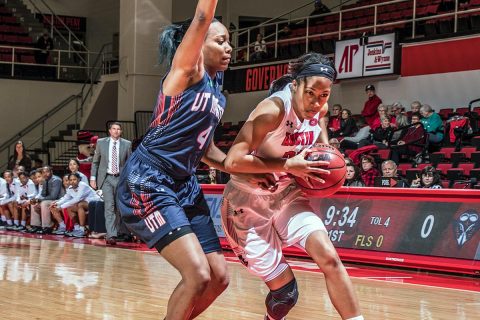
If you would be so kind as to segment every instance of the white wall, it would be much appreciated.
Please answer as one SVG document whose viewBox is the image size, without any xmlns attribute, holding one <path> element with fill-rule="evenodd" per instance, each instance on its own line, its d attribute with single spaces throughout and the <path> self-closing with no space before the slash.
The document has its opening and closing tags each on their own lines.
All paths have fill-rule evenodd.
<svg viewBox="0 0 480 320">
<path fill-rule="evenodd" d="M 429 75 L 408 77 L 401 77 L 393 79 L 345 80 L 335 85 L 329 102 L 330 106 L 337 102 L 351 110 L 354 114 L 361 113 L 366 97 L 364 89 L 366 85 L 371 83 L 375 85 L 378 95 L 386 105 L 396 102 L 401 102 L 409 111 L 411 102 L 417 100 L 423 103 L 429 104 L 436 110 L 447 107 L 453 107 L 468 106 L 469 101 L 480 98 L 479 86 L 480 82 L 480 71 L 459 72 Z M 230 94 L 228 98 L 227 109 L 224 114 L 222 121 L 228 121 L 237 122 L 246 118 L 256 105 L 260 101 L 266 97 L 266 91 L 252 93 Z"/>
<path fill-rule="evenodd" d="M 0 118 L 0 144 L 11 138 L 15 134 L 46 113 L 65 99 L 74 94 L 79 94 L 82 84 L 78 84 L 57 82 L 37 81 L 15 80 L 0 79 Z"/>
</svg>

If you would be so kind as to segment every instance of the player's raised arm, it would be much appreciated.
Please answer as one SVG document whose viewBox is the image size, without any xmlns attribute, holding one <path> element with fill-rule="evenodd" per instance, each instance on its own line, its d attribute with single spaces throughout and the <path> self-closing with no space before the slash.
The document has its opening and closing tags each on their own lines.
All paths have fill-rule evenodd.
<svg viewBox="0 0 480 320">
<path fill-rule="evenodd" d="M 166 59 L 169 63 L 169 56 L 170 52 L 175 52 L 171 64 L 171 68 L 168 75 L 163 84 L 163 91 L 168 95 L 175 95 L 181 92 L 191 85 L 199 81 L 203 75 L 203 64 L 202 49 L 208 30 L 213 19 L 217 3 L 217 0 L 199 0 L 194 17 L 186 31 L 183 30 L 187 25 L 170 26 L 164 31 L 160 40 L 160 59 Z M 169 32 L 177 33 L 173 35 L 173 43 L 169 43 L 164 37 L 170 37 Z M 183 32 L 185 32 L 179 44 L 178 41 Z"/>
</svg>

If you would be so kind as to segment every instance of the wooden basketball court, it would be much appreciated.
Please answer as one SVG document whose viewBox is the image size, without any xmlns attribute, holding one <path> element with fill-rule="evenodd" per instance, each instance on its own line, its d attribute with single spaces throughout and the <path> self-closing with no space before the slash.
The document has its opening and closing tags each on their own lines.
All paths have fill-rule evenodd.
<svg viewBox="0 0 480 320">
<path fill-rule="evenodd" d="M 160 255 L 141 246 L 132 244 L 129 248 L 105 247 L 102 240 L 66 240 L 62 237 L 28 236 L 17 233 L 0 232 L 0 319 L 157 319 L 163 319 L 169 295 L 179 280 L 179 275 Z M 348 270 L 353 280 L 365 319 L 387 319 L 391 320 L 410 319 L 480 319 L 480 281 L 478 277 L 458 277 L 435 274 L 421 274 L 397 270 L 349 266 Z M 264 298 L 268 291 L 265 285 L 258 279 L 248 274 L 230 253 L 226 252 L 231 280 L 229 288 L 199 319 L 223 320 L 234 319 L 263 319 L 264 310 Z M 310 260 L 294 260 L 293 264 L 299 285 L 300 295 L 298 304 L 289 315 L 288 320 L 319 319 L 340 319 L 329 300 L 322 274 Z"/>
</svg>

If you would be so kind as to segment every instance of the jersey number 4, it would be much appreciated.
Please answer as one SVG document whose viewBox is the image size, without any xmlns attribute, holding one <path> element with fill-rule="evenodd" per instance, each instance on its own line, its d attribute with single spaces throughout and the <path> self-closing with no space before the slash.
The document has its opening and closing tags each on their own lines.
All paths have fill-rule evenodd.
<svg viewBox="0 0 480 320">
<path fill-rule="evenodd" d="M 205 130 L 201 132 L 200 133 L 197 138 L 197 142 L 199 143 L 199 149 L 202 150 L 205 144 L 208 139 L 209 135 L 212 130 L 213 126 L 211 126 Z"/>
</svg>

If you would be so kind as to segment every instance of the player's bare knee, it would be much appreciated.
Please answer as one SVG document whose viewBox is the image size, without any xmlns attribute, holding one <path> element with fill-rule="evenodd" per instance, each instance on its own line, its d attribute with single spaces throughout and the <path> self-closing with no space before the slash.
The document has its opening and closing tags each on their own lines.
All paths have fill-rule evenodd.
<svg viewBox="0 0 480 320">
<path fill-rule="evenodd" d="M 325 274 L 327 274 L 332 272 L 336 272 L 342 267 L 342 263 L 337 253 L 335 252 L 327 252 L 322 258 L 320 263 L 319 264 L 320 267 Z"/>
<path fill-rule="evenodd" d="M 218 288 L 219 292 L 223 292 L 228 286 L 230 282 L 230 278 L 228 274 L 225 269 L 225 272 L 223 272 L 219 275 L 216 278 L 217 285 L 216 287 Z"/>
<path fill-rule="evenodd" d="M 200 294 L 204 292 L 211 280 L 210 274 L 210 270 L 207 264 L 207 268 L 201 267 L 196 270 L 190 274 L 186 275 L 183 279 L 184 282 L 187 287 L 196 294 Z"/>
</svg>

